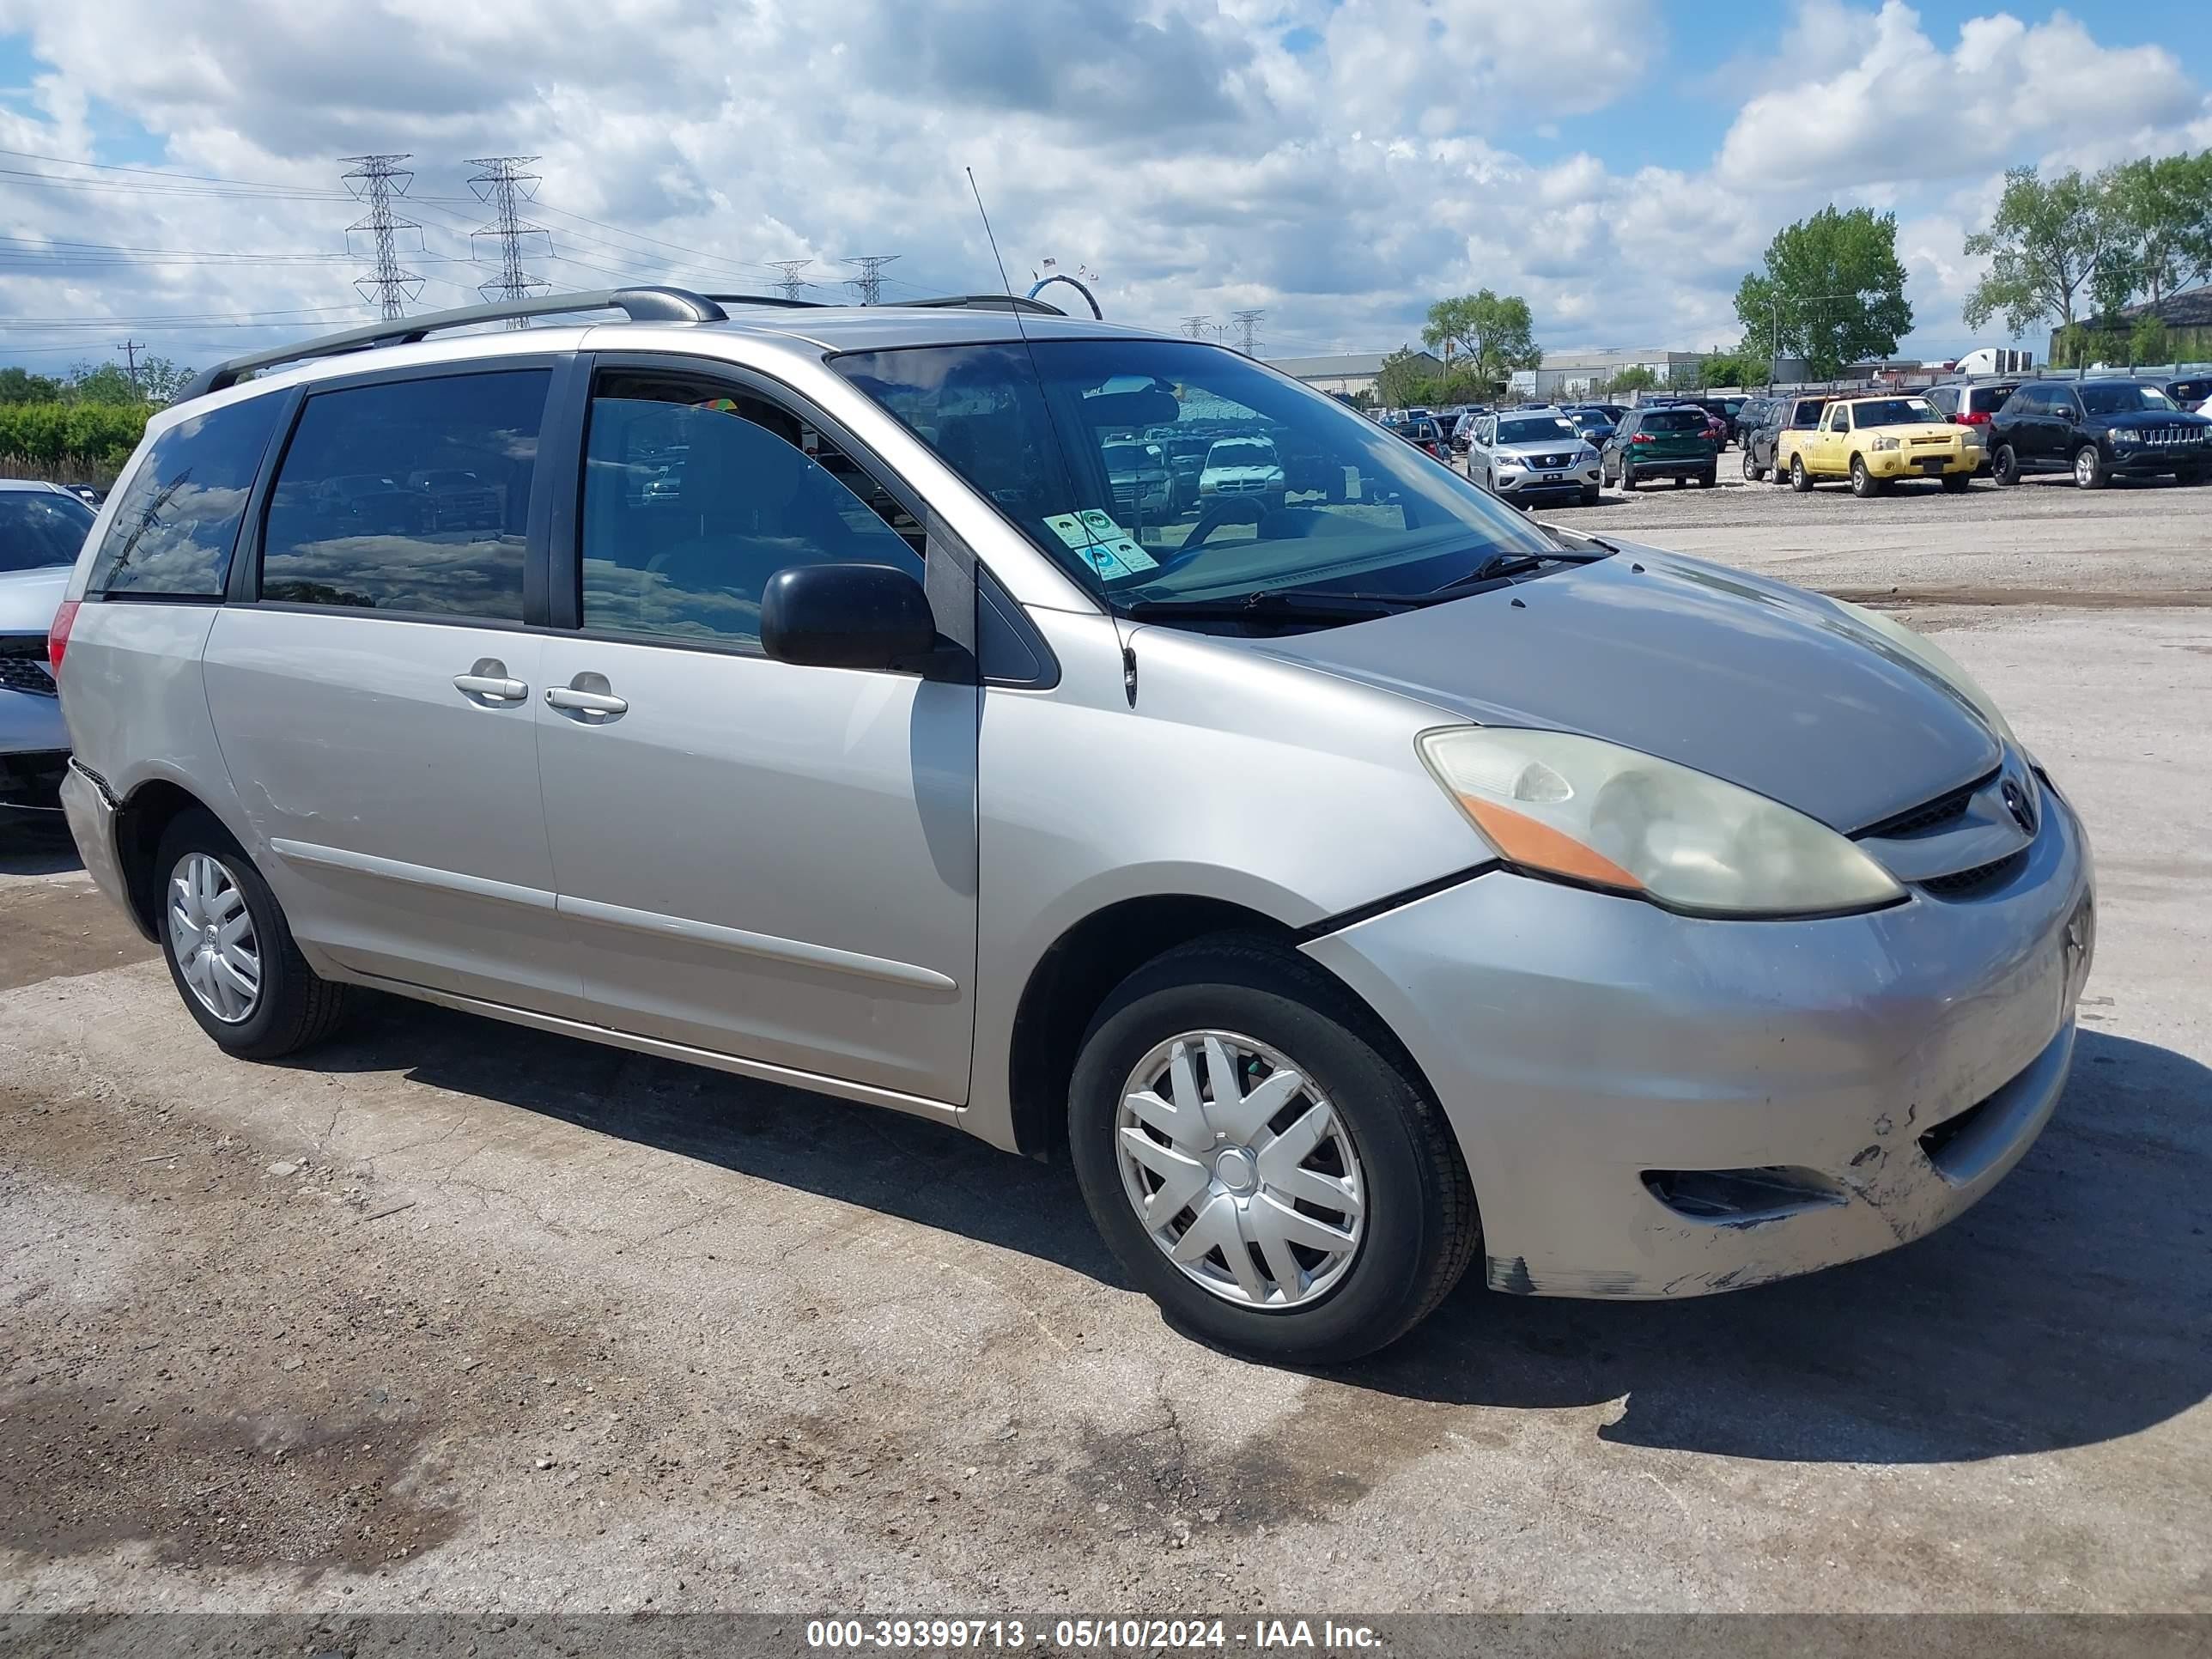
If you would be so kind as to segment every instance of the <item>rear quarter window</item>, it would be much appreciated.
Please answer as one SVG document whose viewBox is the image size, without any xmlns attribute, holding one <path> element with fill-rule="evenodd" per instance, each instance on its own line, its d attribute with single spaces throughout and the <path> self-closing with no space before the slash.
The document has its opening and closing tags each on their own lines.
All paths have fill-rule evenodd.
<svg viewBox="0 0 2212 1659">
<path fill-rule="evenodd" d="M 255 479 L 273 433 L 281 399 L 264 394 L 180 421 L 157 437 L 131 476 L 88 578 L 87 592 L 96 596 L 153 595 L 216 599 L 224 593 L 239 532 Z"/>
</svg>

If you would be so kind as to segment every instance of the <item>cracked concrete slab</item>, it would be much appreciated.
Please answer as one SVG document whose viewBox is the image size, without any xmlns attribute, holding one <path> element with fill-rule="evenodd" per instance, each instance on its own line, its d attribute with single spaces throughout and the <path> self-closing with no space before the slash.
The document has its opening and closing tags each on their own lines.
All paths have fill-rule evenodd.
<svg viewBox="0 0 2212 1659">
<path fill-rule="evenodd" d="M 295 1066 L 227 1060 L 185 1017 L 159 962 L 52 849 L 0 845 L 0 1611 L 105 1609 L 1255 1608 L 1328 1601 L 1347 1609 L 2208 1610 L 2212 1523 L 2212 1250 L 2201 1195 L 2212 1182 L 2211 671 L 2200 610 L 1982 605 L 1925 616 L 1996 694 L 2089 822 L 2103 877 L 2103 922 L 2075 1074 L 2051 1131 L 1992 1198 L 1957 1224 L 1883 1260 L 1683 1306 L 1564 1304 L 1488 1294 L 1472 1278 L 1413 1340 L 1363 1365 L 1311 1375 L 1245 1365 L 1177 1337 L 1120 1280 L 1064 1172 L 1005 1157 L 940 1126 L 394 1001 L 374 1001 L 339 1042 Z M 1856 580 L 1856 512 L 1801 520 L 1786 494 L 1760 504 L 1792 550 L 1826 534 L 1834 571 Z M 2124 585 L 2131 528 L 2094 577 Z M 1921 502 L 1886 502 L 1903 535 Z"/>
</svg>

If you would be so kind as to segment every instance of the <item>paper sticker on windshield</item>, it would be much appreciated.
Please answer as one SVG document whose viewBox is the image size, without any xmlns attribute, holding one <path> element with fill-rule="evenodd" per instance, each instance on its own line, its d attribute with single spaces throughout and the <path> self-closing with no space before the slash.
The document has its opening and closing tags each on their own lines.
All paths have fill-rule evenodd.
<svg viewBox="0 0 2212 1659">
<path fill-rule="evenodd" d="M 1079 550 L 1097 539 L 1085 525 L 1079 516 L 1074 514 L 1062 514 L 1047 516 L 1045 523 L 1069 548 Z"/>
<path fill-rule="evenodd" d="M 1136 574 L 1135 568 L 1127 564 L 1110 548 L 1103 544 L 1090 544 L 1076 550 L 1102 580 L 1112 580 Z M 1154 562 L 1147 559 L 1145 562 L 1149 565 Z"/>
<path fill-rule="evenodd" d="M 1094 509 L 1084 509 L 1079 515 L 1088 531 L 1087 540 L 1097 544 L 1110 544 L 1117 539 L 1127 539 L 1127 532 L 1103 512 Z"/>
<path fill-rule="evenodd" d="M 1158 568 L 1158 561 L 1147 553 L 1133 539 L 1126 536 L 1119 536 L 1110 540 L 1096 545 L 1091 550 L 1106 552 L 1133 573 Z"/>
</svg>

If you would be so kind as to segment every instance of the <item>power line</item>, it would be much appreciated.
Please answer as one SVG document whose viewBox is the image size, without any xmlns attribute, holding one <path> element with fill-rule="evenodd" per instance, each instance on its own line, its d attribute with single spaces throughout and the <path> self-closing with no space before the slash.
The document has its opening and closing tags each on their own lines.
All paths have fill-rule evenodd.
<svg viewBox="0 0 2212 1659">
<path fill-rule="evenodd" d="M 394 198 L 404 194 L 414 174 L 398 165 L 410 158 L 403 153 L 341 158 L 354 167 L 343 178 L 349 186 L 359 181 L 352 193 L 369 204 L 369 214 L 348 228 L 349 235 L 366 230 L 374 236 L 376 267 L 374 276 L 356 279 L 356 289 L 379 305 L 382 317 L 392 320 L 404 315 L 404 304 L 420 296 L 424 278 L 400 266 L 395 238 L 400 230 L 421 231 L 419 224 L 395 215 L 391 205 Z"/>
<path fill-rule="evenodd" d="M 850 279 L 848 284 L 854 289 L 862 306 L 872 306 L 879 303 L 883 283 L 882 268 L 902 256 L 863 256 L 845 258 L 842 262 L 859 267 L 861 273 L 858 279 Z"/>
<path fill-rule="evenodd" d="M 520 202 L 533 198 L 539 175 L 520 171 L 538 157 L 534 156 L 471 158 L 469 164 L 483 170 L 468 181 L 478 197 L 494 208 L 494 220 L 471 234 L 471 247 L 481 237 L 493 237 L 498 244 L 500 272 L 496 277 L 480 285 L 480 290 L 488 300 L 519 301 L 552 285 L 522 269 L 522 245 L 525 238 L 544 238 L 544 252 L 551 253 L 550 234 L 542 227 L 521 221 L 518 211 Z M 514 319 L 510 327 L 527 327 L 527 319 Z"/>
<path fill-rule="evenodd" d="M 1231 314 L 1233 324 L 1241 329 L 1243 337 L 1242 351 L 1248 356 L 1255 356 L 1257 343 L 1255 337 L 1256 324 L 1267 315 L 1266 308 L 1245 308 L 1233 311 Z"/>
<path fill-rule="evenodd" d="M 776 284 L 785 299 L 796 301 L 799 297 L 801 289 L 807 285 L 799 274 L 812 263 L 811 259 L 801 259 L 770 262 L 771 266 L 784 273 Z"/>
</svg>

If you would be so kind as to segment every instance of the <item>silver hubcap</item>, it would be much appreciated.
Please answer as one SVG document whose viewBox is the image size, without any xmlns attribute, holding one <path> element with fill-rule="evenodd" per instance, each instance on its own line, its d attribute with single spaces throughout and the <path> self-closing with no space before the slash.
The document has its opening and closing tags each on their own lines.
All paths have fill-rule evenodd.
<svg viewBox="0 0 2212 1659">
<path fill-rule="evenodd" d="M 2096 459 L 2093 453 L 2086 448 L 2077 454 L 2075 469 L 2077 481 L 2086 483 L 2094 477 L 2096 466 Z"/>
<path fill-rule="evenodd" d="M 1115 1126 L 1117 1162 L 1127 1196 L 1154 1243 L 1187 1277 L 1224 1300 L 1266 1310 L 1304 1304 L 1334 1285 L 1353 1262 L 1362 1236 L 1366 1196 L 1364 1176 L 1351 1136 L 1330 1103 L 1286 1056 L 1252 1039 L 1221 1030 L 1183 1034 L 1158 1046 L 1138 1064 L 1125 1084 Z"/>
<path fill-rule="evenodd" d="M 167 916 L 173 955 L 182 978 L 194 997 L 208 1012 L 224 1023 L 239 1024 L 251 1017 L 258 1005 L 261 984 L 261 961 L 258 944 L 244 896 L 230 870 L 212 855 L 195 852 L 180 860 L 172 872 L 167 889 Z"/>
</svg>

